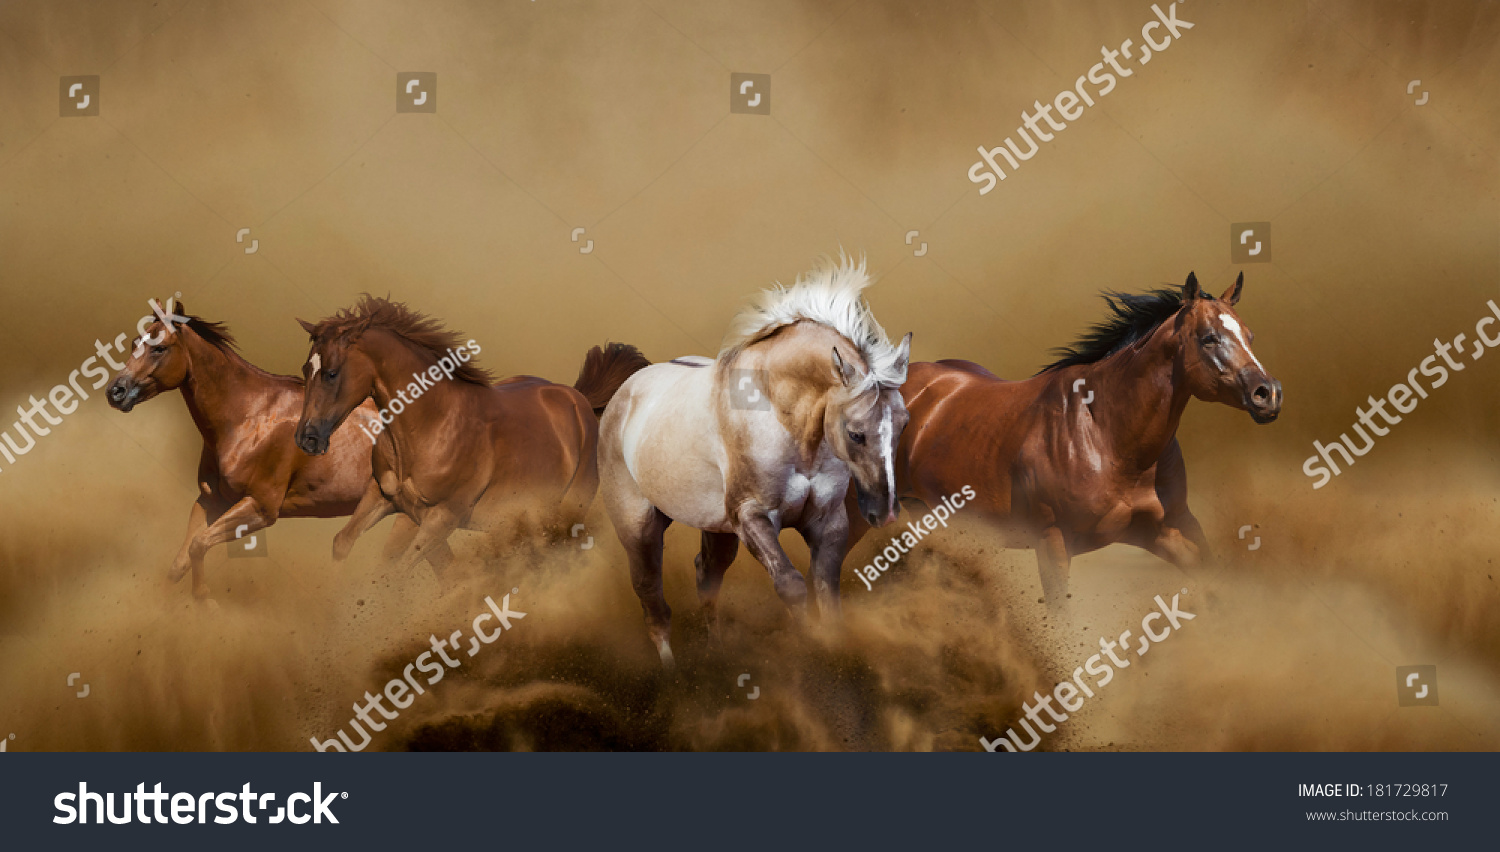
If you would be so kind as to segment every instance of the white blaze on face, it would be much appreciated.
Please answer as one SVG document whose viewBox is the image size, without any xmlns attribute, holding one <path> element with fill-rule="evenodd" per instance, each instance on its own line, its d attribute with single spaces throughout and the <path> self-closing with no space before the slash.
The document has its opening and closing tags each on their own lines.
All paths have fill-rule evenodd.
<svg viewBox="0 0 1500 852">
<path fill-rule="evenodd" d="M 321 359 L 319 353 L 314 353 L 309 362 L 311 369 L 309 376 L 309 380 L 315 377 L 321 368 Z"/>
<path fill-rule="evenodd" d="M 879 429 L 879 433 L 889 492 L 893 498 L 895 493 L 894 472 L 894 434 L 892 419 L 891 407 L 887 405 Z"/>
<path fill-rule="evenodd" d="M 1219 319 L 1222 325 L 1231 332 L 1239 346 L 1245 351 L 1258 368 L 1265 372 L 1264 368 L 1253 353 L 1239 323 L 1236 319 L 1228 314 L 1220 314 Z"/>
</svg>

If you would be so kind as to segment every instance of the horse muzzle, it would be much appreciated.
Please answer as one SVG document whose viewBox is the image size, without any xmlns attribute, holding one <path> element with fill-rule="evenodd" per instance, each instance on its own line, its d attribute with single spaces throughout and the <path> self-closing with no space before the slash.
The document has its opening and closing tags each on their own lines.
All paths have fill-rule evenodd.
<svg viewBox="0 0 1500 852">
<path fill-rule="evenodd" d="M 328 451 L 330 442 L 329 435 L 323 430 L 316 428 L 313 424 L 309 423 L 300 428 L 297 433 L 296 445 L 305 453 L 312 456 L 320 456 Z"/>
<path fill-rule="evenodd" d="M 1247 387 L 1246 398 L 1246 409 L 1257 424 L 1267 424 L 1276 420 L 1280 414 L 1283 398 L 1282 386 L 1280 382 L 1269 377 L 1265 377 Z"/>
<path fill-rule="evenodd" d="M 898 514 L 894 501 L 886 488 L 879 489 L 879 493 L 873 493 L 862 486 L 856 478 L 855 485 L 857 504 L 861 515 L 865 521 L 873 527 L 881 527 L 894 522 Z"/>
<path fill-rule="evenodd" d="M 141 389 L 138 383 L 123 376 L 114 379 L 107 388 L 106 395 L 108 404 L 119 411 L 128 413 L 140 401 Z"/>
</svg>

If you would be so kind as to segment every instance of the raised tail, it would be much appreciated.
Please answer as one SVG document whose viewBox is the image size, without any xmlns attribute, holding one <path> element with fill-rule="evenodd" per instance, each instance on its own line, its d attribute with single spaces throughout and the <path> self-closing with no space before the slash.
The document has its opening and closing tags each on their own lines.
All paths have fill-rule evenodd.
<svg viewBox="0 0 1500 852">
<path fill-rule="evenodd" d="M 609 342 L 603 348 L 595 346 L 587 353 L 574 387 L 585 396 L 597 417 L 601 417 L 609 401 L 620 387 L 632 374 L 652 364 L 635 346 L 623 343 Z"/>
</svg>

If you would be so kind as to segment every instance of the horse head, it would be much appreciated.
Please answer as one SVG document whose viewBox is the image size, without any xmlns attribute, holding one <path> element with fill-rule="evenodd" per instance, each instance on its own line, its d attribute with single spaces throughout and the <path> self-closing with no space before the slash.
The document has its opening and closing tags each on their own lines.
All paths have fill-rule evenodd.
<svg viewBox="0 0 1500 852">
<path fill-rule="evenodd" d="M 1217 299 L 1201 291 L 1194 274 L 1190 273 L 1182 290 L 1182 307 L 1174 319 L 1173 333 L 1187 388 L 1196 397 L 1207 402 L 1219 402 L 1248 412 L 1257 424 L 1273 422 L 1281 412 L 1283 396 L 1281 383 L 1271 376 L 1251 350 L 1255 336 L 1234 310 L 1243 289 L 1243 275 Z"/>
<path fill-rule="evenodd" d="M 331 327 L 329 322 L 314 324 L 298 319 L 299 324 L 309 333 L 312 343 L 308 359 L 303 368 L 305 387 L 303 411 L 294 433 L 297 446 L 305 453 L 316 456 L 328 451 L 332 435 L 353 410 L 373 393 L 377 372 L 375 361 L 358 345 L 369 324 L 369 319 L 354 324 Z"/>
<path fill-rule="evenodd" d="M 191 374 L 191 359 L 186 343 L 187 326 L 163 321 L 158 317 L 142 330 L 142 336 L 134 341 L 131 356 L 106 389 L 106 397 L 110 406 L 122 412 L 130 412 L 135 405 L 148 401 L 163 392 L 179 388 Z M 176 300 L 167 300 L 166 316 L 187 315 L 184 306 Z M 222 329 L 214 329 L 220 336 L 227 337 Z"/>
<path fill-rule="evenodd" d="M 881 526 L 894 521 L 897 515 L 897 493 L 894 463 L 897 445 L 909 417 L 899 387 L 904 383 L 909 362 L 911 336 L 909 332 L 897 349 L 895 361 L 886 374 L 878 376 L 852 358 L 846 358 L 835 346 L 832 351 L 832 369 L 836 380 L 835 391 L 825 411 L 824 436 L 835 455 L 847 465 L 854 483 L 859 511 L 872 526 Z"/>
</svg>

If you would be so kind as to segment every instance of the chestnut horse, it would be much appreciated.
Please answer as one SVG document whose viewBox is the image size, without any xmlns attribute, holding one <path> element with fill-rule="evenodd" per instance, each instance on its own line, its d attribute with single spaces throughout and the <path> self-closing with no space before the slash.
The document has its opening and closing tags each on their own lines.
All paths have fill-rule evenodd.
<svg viewBox="0 0 1500 852">
<path fill-rule="evenodd" d="M 1257 424 L 1271 423 L 1280 413 L 1283 389 L 1252 353 L 1253 335 L 1234 310 L 1243 288 L 1243 275 L 1218 299 L 1202 292 L 1191 272 L 1182 290 L 1162 289 L 1144 294 L 1105 293 L 1112 316 L 1088 332 L 1058 360 L 1027 381 L 1004 381 L 967 360 L 914 364 L 902 392 L 911 418 L 897 454 L 897 476 L 902 494 L 932 507 L 969 485 L 976 494 L 962 511 L 999 527 L 1008 546 L 1036 549 L 1044 597 L 1053 609 L 1065 609 L 1071 557 L 1118 542 L 1138 546 L 1178 566 L 1195 566 L 1210 554 L 1201 526 L 1188 508 L 1185 466 L 1175 434 L 1186 403 L 1193 397 L 1247 411 Z M 862 526 L 851 535 L 851 544 L 868 530 Z"/>
<path fill-rule="evenodd" d="M 599 414 L 623 380 L 649 363 L 634 347 L 616 343 L 590 351 L 574 388 L 523 375 L 497 383 L 471 360 L 480 347 L 402 304 L 365 295 L 355 307 L 315 324 L 299 321 L 312 339 L 302 416 L 296 430 L 298 447 L 313 457 L 329 451 L 329 436 L 357 408 L 373 398 L 380 423 L 372 429 L 372 474 L 349 522 L 334 540 L 334 560 L 343 560 L 358 537 L 386 515 L 399 512 L 418 524 L 417 534 L 398 561 L 398 569 L 409 570 L 425 558 L 439 576 L 453 559 L 445 541 L 456 528 L 490 531 L 542 527 L 557 538 L 583 519 L 598 487 L 596 451 Z"/>
<path fill-rule="evenodd" d="M 628 557 L 633 587 L 641 601 L 650 636 L 665 666 L 671 667 L 670 616 L 662 585 L 663 533 L 674 519 L 702 530 L 701 551 L 696 560 L 698 592 L 710 626 L 716 628 L 715 605 L 723 577 L 742 541 L 769 572 L 778 595 L 800 621 L 807 598 L 806 582 L 777 542 L 782 528 L 796 528 L 810 546 L 812 574 L 820 612 L 830 619 L 837 613 L 839 573 L 849 528 L 844 496 L 852 481 L 858 510 L 872 525 L 896 518 L 893 455 L 907 417 L 898 389 L 906 377 L 911 336 L 892 346 L 861 296 L 869 282 L 864 266 L 845 262 L 823 265 L 788 290 L 777 286 L 741 315 L 716 360 L 684 358 L 643 369 L 623 385 L 600 425 L 601 496 Z"/>
<path fill-rule="evenodd" d="M 366 405 L 333 436 L 331 452 L 313 459 L 298 451 L 293 436 L 303 397 L 303 380 L 269 373 L 249 363 L 236 352 L 234 338 L 223 325 L 188 315 L 183 305 L 170 302 L 167 314 L 183 314 L 186 324 L 156 320 L 106 392 L 109 404 L 124 413 L 166 391 L 179 389 L 203 440 L 197 477 L 199 495 L 192 508 L 187 536 L 167 577 L 175 583 L 191 569 L 193 594 L 201 600 L 210 593 L 202 572 L 206 550 L 273 525 L 281 517 L 342 517 L 352 513 L 371 475 L 367 445 L 358 428 L 375 420 L 374 405 Z"/>
</svg>

